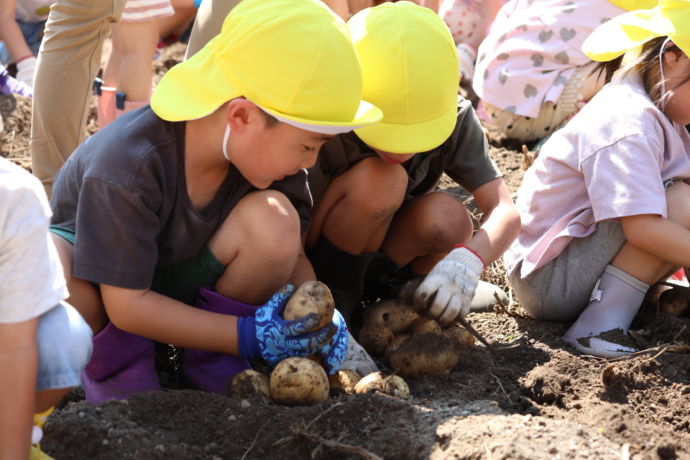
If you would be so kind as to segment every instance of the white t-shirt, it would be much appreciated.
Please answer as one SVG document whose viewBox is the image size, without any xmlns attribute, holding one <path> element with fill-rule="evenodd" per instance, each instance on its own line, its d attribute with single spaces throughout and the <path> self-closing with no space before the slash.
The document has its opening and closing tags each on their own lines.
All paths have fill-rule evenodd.
<svg viewBox="0 0 690 460">
<path fill-rule="evenodd" d="M 66 285 L 59 257 L 48 232 L 51 211 L 44 190 L 37 178 L 4 158 L 0 158 L 0 323 L 11 323 L 22 322 L 38 316 L 49 310 L 68 296 Z"/>
<path fill-rule="evenodd" d="M 684 126 L 672 122 L 650 100 L 638 75 L 630 73 L 608 84 L 563 128 L 556 132 L 544 145 L 536 161 L 525 174 L 516 202 L 522 221 L 521 232 L 504 256 L 507 273 L 511 273 L 519 261 L 522 261 L 520 276 L 524 277 L 557 257 L 573 238 L 583 238 L 594 232 L 597 222 L 633 215 L 652 214 L 667 217 L 667 207 L 664 182 L 673 178 L 690 178 L 690 136 Z"/>
<path fill-rule="evenodd" d="M 15 16 L 19 19 L 26 22 L 39 22 L 47 20 L 50 6 L 54 3 L 55 0 L 16 0 L 16 12 Z"/>
</svg>

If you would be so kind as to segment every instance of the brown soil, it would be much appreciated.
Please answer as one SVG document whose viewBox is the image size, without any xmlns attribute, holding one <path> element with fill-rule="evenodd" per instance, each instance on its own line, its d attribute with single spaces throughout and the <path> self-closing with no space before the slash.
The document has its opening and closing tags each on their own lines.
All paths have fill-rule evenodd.
<svg viewBox="0 0 690 460">
<path fill-rule="evenodd" d="M 177 389 L 91 406 L 83 401 L 79 390 L 72 391 L 47 422 L 42 447 L 58 459 L 135 459 L 326 458 L 461 458 L 465 459 L 612 458 L 657 459 L 690 458 L 690 347 L 690 320 L 656 312 L 656 304 L 649 303 L 638 316 L 631 335 L 639 346 L 651 348 L 647 353 L 620 360 L 605 360 L 577 354 L 558 339 L 567 328 L 567 324 L 540 322 L 524 317 L 515 301 L 508 307 L 497 307 L 494 313 L 469 314 L 468 320 L 491 344 L 519 340 L 520 346 L 491 353 L 481 344 L 462 352 L 458 366 L 448 375 L 408 381 L 413 398 L 402 400 L 378 394 L 350 395 L 329 398 L 325 403 L 310 407 L 286 407 L 261 399 L 245 399 Z M 0 111 L 6 126 L 0 137 L 0 153 L 29 169 L 28 144 L 31 102 L 21 97 L 0 96 Z M 522 176 L 522 150 L 492 146 L 492 156 L 502 170 L 512 192 L 516 191 Z M 181 46 L 165 50 L 155 64 L 161 74 L 181 56 Z M 487 271 L 487 279 L 505 286 L 504 274 L 500 262 Z M 440 187 L 467 199 L 446 177 Z"/>
</svg>

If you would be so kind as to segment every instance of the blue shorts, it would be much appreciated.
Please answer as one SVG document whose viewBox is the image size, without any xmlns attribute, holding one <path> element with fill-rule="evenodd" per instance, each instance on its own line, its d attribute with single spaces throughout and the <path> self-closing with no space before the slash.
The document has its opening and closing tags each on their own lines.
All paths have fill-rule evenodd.
<svg viewBox="0 0 690 460">
<path fill-rule="evenodd" d="M 75 308 L 63 301 L 39 317 L 37 337 L 38 349 L 38 366 L 36 390 L 40 391 L 80 386 L 80 374 L 90 359 L 92 350 L 92 330 Z"/>
<path fill-rule="evenodd" d="M 15 19 L 20 29 L 29 48 L 34 55 L 37 56 L 43 36 L 45 21 L 35 22 L 26 22 L 19 19 Z M 5 66 L 13 61 L 4 43 L 0 42 L 0 63 Z"/>
</svg>

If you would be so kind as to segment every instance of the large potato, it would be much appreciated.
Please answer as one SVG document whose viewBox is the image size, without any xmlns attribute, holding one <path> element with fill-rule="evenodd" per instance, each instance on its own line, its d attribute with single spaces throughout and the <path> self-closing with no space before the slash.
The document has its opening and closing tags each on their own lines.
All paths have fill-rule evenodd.
<svg viewBox="0 0 690 460">
<path fill-rule="evenodd" d="M 443 330 L 442 334 L 448 338 L 449 338 L 456 348 L 464 349 L 471 348 L 475 345 L 476 340 L 474 336 L 463 327 L 459 325 L 455 325 Z"/>
<path fill-rule="evenodd" d="M 367 393 L 380 392 L 392 396 L 400 398 L 406 398 L 410 397 L 410 392 L 407 383 L 399 376 L 395 375 L 385 376 L 380 372 L 374 372 L 362 378 L 355 386 L 355 393 L 360 394 Z"/>
<path fill-rule="evenodd" d="M 358 341 L 370 354 L 377 356 L 383 355 L 388 346 L 393 339 L 393 334 L 386 326 L 365 326 L 360 331 Z"/>
<path fill-rule="evenodd" d="M 328 398 L 329 390 L 328 378 L 323 368 L 315 362 L 305 358 L 292 357 L 279 362 L 272 372 L 270 378 L 270 397 L 277 403 L 288 405 L 312 405 L 324 401 Z"/>
<path fill-rule="evenodd" d="M 430 333 L 441 334 L 442 330 L 441 326 L 434 319 L 427 317 L 420 317 L 413 321 L 409 328 L 408 333 L 413 334 L 425 334 Z"/>
<path fill-rule="evenodd" d="M 332 320 L 335 307 L 332 295 L 328 287 L 324 284 L 318 281 L 309 281 L 302 284 L 292 295 L 288 301 L 283 312 L 283 318 L 287 320 L 296 320 L 313 313 L 317 315 L 320 323 L 311 330 L 318 330 L 329 324 Z"/>
<path fill-rule="evenodd" d="M 364 315 L 364 326 L 385 326 L 392 332 L 396 334 L 406 330 L 419 315 L 413 309 L 402 304 L 398 300 L 388 299 L 366 308 Z"/>
<path fill-rule="evenodd" d="M 353 394 L 355 391 L 355 387 L 358 381 L 361 380 L 361 376 L 356 371 L 350 370 L 338 370 L 335 374 L 329 377 L 330 390 L 332 394 Z"/>
<path fill-rule="evenodd" d="M 390 357 L 389 364 L 397 373 L 404 377 L 415 378 L 425 376 L 434 376 L 449 373 L 457 364 L 460 357 L 459 353 L 450 339 L 442 335 L 434 334 L 417 334 L 409 337 Z"/>
<path fill-rule="evenodd" d="M 232 380 L 230 386 L 231 393 L 244 398 L 259 395 L 266 397 L 270 396 L 269 380 L 267 376 L 252 369 L 247 369 L 235 375 Z"/>
<path fill-rule="evenodd" d="M 409 336 L 409 334 L 397 334 L 389 344 L 384 353 L 384 358 L 388 361 L 390 357 L 400 346 Z"/>
</svg>

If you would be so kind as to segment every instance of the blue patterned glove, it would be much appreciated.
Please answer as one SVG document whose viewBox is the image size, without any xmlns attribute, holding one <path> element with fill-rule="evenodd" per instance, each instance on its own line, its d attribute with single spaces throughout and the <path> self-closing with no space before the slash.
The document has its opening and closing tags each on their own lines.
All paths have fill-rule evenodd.
<svg viewBox="0 0 690 460">
<path fill-rule="evenodd" d="M 333 316 L 332 326 L 336 331 L 325 346 L 317 354 L 322 358 L 323 366 L 329 375 L 333 375 L 338 371 L 346 356 L 348 348 L 348 339 L 349 335 L 347 326 L 344 319 L 338 310 L 336 309 Z"/>
<path fill-rule="evenodd" d="M 244 317 L 238 318 L 238 339 L 240 356 L 248 360 L 262 358 L 271 366 L 286 358 L 296 356 L 305 357 L 316 353 L 328 344 L 334 328 L 326 327 L 314 332 L 307 332 L 318 324 L 318 318 L 315 314 L 311 314 L 297 320 L 291 321 L 284 320 L 281 314 L 286 303 L 294 290 L 294 285 L 288 284 L 274 295 L 268 302 L 257 310 L 255 316 Z"/>
</svg>

